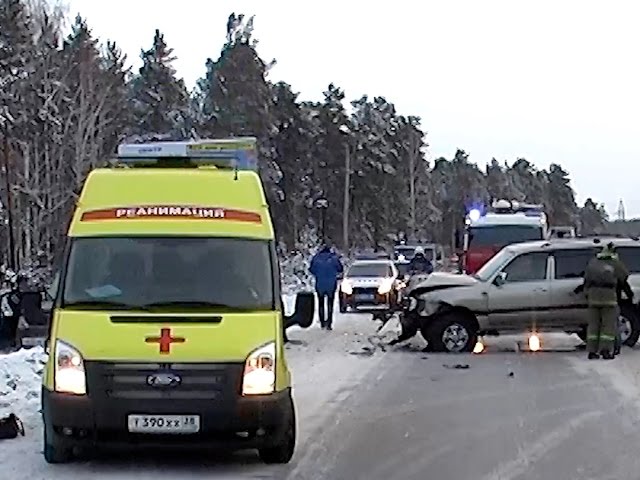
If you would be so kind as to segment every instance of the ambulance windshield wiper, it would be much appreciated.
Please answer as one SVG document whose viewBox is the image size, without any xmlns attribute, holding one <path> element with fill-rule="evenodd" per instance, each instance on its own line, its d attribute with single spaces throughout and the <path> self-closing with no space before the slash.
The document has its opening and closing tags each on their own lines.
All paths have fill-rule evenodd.
<svg viewBox="0 0 640 480">
<path fill-rule="evenodd" d="M 163 301 L 150 303 L 143 305 L 144 309 L 168 307 L 183 308 L 204 308 L 220 310 L 235 311 L 249 311 L 254 310 L 251 308 L 231 305 L 222 303 L 203 301 L 181 301 L 177 300 L 175 301 Z"/>
<path fill-rule="evenodd" d="M 146 306 L 126 303 L 113 300 L 101 299 L 89 299 L 87 300 L 81 300 L 68 302 L 64 302 L 63 308 L 73 308 L 86 309 L 105 310 L 147 310 Z"/>
</svg>

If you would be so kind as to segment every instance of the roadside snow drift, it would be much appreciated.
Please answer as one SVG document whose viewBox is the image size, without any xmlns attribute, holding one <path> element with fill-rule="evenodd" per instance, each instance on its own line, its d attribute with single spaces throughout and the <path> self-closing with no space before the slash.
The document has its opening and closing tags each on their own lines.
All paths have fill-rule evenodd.
<svg viewBox="0 0 640 480">
<path fill-rule="evenodd" d="M 17 415 L 25 422 L 25 426 L 30 425 L 39 419 L 41 376 L 46 358 L 44 350 L 39 346 L 28 350 L 21 350 L 12 354 L 0 355 L 0 418 L 12 413 Z"/>
</svg>

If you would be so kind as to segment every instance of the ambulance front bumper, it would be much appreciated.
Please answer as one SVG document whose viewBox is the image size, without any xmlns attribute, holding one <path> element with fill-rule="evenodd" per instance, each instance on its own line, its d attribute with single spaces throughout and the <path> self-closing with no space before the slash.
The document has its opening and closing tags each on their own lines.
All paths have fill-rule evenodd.
<svg viewBox="0 0 640 480">
<path fill-rule="evenodd" d="M 240 394 L 242 365 L 189 365 L 189 369 L 175 370 L 184 379 L 180 386 L 169 389 L 159 389 L 148 385 L 147 378 L 154 373 L 154 366 L 139 369 L 112 364 L 92 364 L 87 361 L 87 395 L 79 396 L 58 393 L 42 388 L 42 409 L 46 431 L 68 447 L 85 446 L 128 448 L 132 446 L 149 447 L 167 446 L 192 448 L 203 447 L 218 447 L 226 449 L 256 448 L 273 443 L 281 434 L 293 407 L 290 388 L 267 396 L 244 396 Z M 199 431 L 195 433 L 133 433 L 129 431 L 129 415 L 164 415 L 197 416 L 199 420 Z"/>
</svg>

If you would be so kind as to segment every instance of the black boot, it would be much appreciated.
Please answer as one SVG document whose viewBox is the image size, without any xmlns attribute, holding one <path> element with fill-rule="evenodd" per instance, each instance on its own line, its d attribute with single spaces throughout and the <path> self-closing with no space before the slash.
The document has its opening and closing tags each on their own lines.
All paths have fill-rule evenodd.
<svg viewBox="0 0 640 480">
<path fill-rule="evenodd" d="M 601 351 L 602 358 L 606 360 L 611 360 L 615 358 L 613 354 L 611 352 L 607 351 L 603 351 L 602 353 Z"/>
<path fill-rule="evenodd" d="M 599 353 L 591 352 L 588 355 L 588 359 L 590 360 L 599 359 L 600 357 Z"/>
</svg>

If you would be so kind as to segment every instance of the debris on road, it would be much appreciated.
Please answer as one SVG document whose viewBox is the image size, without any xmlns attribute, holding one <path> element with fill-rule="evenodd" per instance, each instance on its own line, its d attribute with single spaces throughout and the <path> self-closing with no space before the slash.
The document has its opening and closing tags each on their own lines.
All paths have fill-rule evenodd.
<svg viewBox="0 0 640 480">
<path fill-rule="evenodd" d="M 366 347 L 362 347 L 361 351 L 354 351 L 348 352 L 352 355 L 361 356 L 373 356 L 375 353 L 375 348 L 364 346 Z"/>
<path fill-rule="evenodd" d="M 467 364 L 454 364 L 456 365 L 443 364 L 443 367 L 450 369 L 468 369 L 471 367 Z"/>
</svg>

